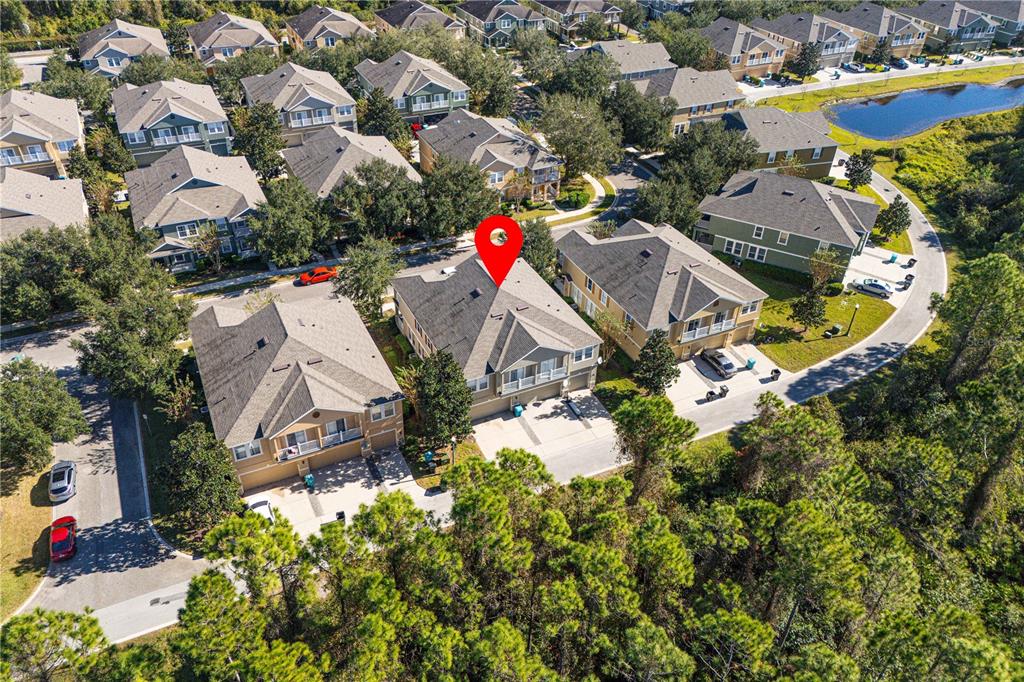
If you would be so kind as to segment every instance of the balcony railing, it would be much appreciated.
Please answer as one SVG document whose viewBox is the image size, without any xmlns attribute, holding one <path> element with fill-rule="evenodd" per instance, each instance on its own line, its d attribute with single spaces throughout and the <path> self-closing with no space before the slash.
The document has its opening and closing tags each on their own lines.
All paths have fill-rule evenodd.
<svg viewBox="0 0 1024 682">
<path fill-rule="evenodd" d="M 360 428 L 353 428 L 346 431 L 328 435 L 321 439 L 311 439 L 293 446 L 289 446 L 277 452 L 277 459 L 282 462 L 312 454 L 321 450 L 360 438 L 362 434 Z"/>
<path fill-rule="evenodd" d="M 412 111 L 423 111 L 435 109 L 447 108 L 450 103 L 446 100 L 441 101 L 430 101 L 422 103 L 413 103 Z"/>
<path fill-rule="evenodd" d="M 528 376 L 515 381 L 511 381 L 503 383 L 503 392 L 522 390 L 521 389 L 563 378 L 567 375 L 567 367 L 561 367 L 547 372 L 539 372 L 534 375 Z"/>
<path fill-rule="evenodd" d="M 682 341 L 691 340 L 704 337 L 708 335 L 711 327 L 700 327 L 699 329 L 686 331 L 682 336 Z"/>
<path fill-rule="evenodd" d="M 361 429 L 357 428 L 345 430 L 345 431 L 327 435 L 320 441 L 323 448 L 331 447 L 335 445 L 353 440 L 361 437 Z"/>
<path fill-rule="evenodd" d="M 735 326 L 735 322 L 732 320 L 726 320 L 720 323 L 716 323 L 711 325 L 710 333 L 713 334 L 717 333 L 731 329 Z"/>
<path fill-rule="evenodd" d="M 291 128 L 301 128 L 316 125 L 324 125 L 333 123 L 333 118 L 329 117 L 318 117 L 294 119 L 291 120 Z"/>
<path fill-rule="evenodd" d="M 201 139 L 200 135 L 196 133 L 186 134 L 155 137 L 153 139 L 153 144 L 156 146 L 164 146 L 181 143 L 197 141 Z"/>
<path fill-rule="evenodd" d="M 2 158 L 2 166 L 8 166 L 15 165 L 23 163 L 22 156 L 17 156 L 3 155 Z"/>
</svg>

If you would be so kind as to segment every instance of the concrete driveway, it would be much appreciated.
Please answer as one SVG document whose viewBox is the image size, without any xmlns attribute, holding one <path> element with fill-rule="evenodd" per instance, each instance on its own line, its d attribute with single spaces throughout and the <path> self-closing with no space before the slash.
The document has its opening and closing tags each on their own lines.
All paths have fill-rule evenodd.
<svg viewBox="0 0 1024 682">
<path fill-rule="evenodd" d="M 894 307 L 899 308 L 904 304 L 909 297 L 909 288 L 904 285 L 904 279 L 909 274 L 915 274 L 916 267 L 912 268 L 906 264 L 911 256 L 896 253 L 897 259 L 895 263 L 891 261 L 893 252 L 877 247 L 865 247 L 861 254 L 852 258 L 844 277 L 843 284 L 851 290 L 854 281 L 866 278 L 874 278 L 889 284 L 896 291 L 888 300 Z"/>
<path fill-rule="evenodd" d="M 704 359 L 697 357 L 679 363 L 680 377 L 667 389 L 666 394 L 676 407 L 677 414 L 695 406 L 706 404 L 706 394 L 710 391 L 719 392 L 724 385 L 728 387 L 730 397 L 756 390 L 760 392 L 769 389 L 772 383 L 770 372 L 778 367 L 751 343 L 742 343 L 723 349 L 738 369 L 736 375 L 728 379 L 722 379 Z M 752 369 L 746 369 L 747 359 L 753 359 L 755 363 Z"/>
</svg>

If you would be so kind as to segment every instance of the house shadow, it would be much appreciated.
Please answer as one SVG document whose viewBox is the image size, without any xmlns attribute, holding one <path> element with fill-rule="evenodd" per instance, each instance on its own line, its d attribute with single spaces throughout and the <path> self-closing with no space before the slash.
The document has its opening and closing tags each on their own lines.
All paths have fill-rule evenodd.
<svg viewBox="0 0 1024 682">
<path fill-rule="evenodd" d="M 357 485 L 365 489 L 374 489 L 377 485 L 370 473 L 365 461 L 362 457 L 357 455 L 356 457 L 321 468 L 311 470 L 315 481 L 314 493 L 325 493 L 336 492 L 348 486 Z M 292 492 L 301 492 L 305 487 L 304 482 L 300 479 L 288 489 Z"/>
</svg>

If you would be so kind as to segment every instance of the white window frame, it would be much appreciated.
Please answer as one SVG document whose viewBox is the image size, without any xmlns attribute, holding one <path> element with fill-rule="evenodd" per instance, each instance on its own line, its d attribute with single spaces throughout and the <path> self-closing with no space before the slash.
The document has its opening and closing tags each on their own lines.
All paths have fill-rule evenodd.
<svg viewBox="0 0 1024 682">
<path fill-rule="evenodd" d="M 783 246 L 788 245 L 789 233 L 784 231 L 779 231 L 778 244 Z"/>
<path fill-rule="evenodd" d="M 473 393 L 484 391 L 488 389 L 490 384 L 489 374 L 475 379 L 466 380 L 467 385 Z"/>
<path fill-rule="evenodd" d="M 375 422 L 394 417 L 396 413 L 394 401 L 373 406 L 371 409 L 371 421 Z"/>
<path fill-rule="evenodd" d="M 153 135 L 152 135 L 154 143 L 159 143 L 166 139 L 175 138 L 174 130 L 169 128 L 159 128 L 152 131 Z"/>
<path fill-rule="evenodd" d="M 786 151 L 785 156 L 785 160 L 791 160 L 794 156 L 795 151 L 791 149 Z"/>
<path fill-rule="evenodd" d="M 764 227 L 759 225 L 755 225 L 753 232 L 753 238 L 758 239 L 763 239 Z"/>
<path fill-rule="evenodd" d="M 742 60 L 742 55 L 732 56 L 731 63 L 733 65 L 740 65 Z"/>
<path fill-rule="evenodd" d="M 221 50 L 221 55 L 225 57 L 232 57 L 236 49 L 232 47 L 222 47 Z"/>
<path fill-rule="evenodd" d="M 608 302 L 608 296 L 607 294 L 603 289 L 600 295 L 600 301 L 602 305 L 607 306 Z"/>
<path fill-rule="evenodd" d="M 324 39 L 324 45 L 327 47 L 334 47 L 336 43 L 336 36 L 326 36 Z"/>
<path fill-rule="evenodd" d="M 573 363 L 580 363 L 592 359 L 595 355 L 596 346 L 588 346 L 583 348 L 574 350 L 573 353 Z"/>
<path fill-rule="evenodd" d="M 462 101 L 466 101 L 468 97 L 467 91 L 456 91 L 452 93 L 452 99 L 457 102 Z"/>
<path fill-rule="evenodd" d="M 232 450 L 234 461 L 242 461 L 261 455 L 262 451 L 260 440 L 253 440 L 251 442 L 232 447 Z M 239 450 L 244 449 L 244 453 L 243 456 L 239 456 Z"/>
<path fill-rule="evenodd" d="M 194 222 L 189 223 L 182 224 L 175 226 L 177 237 L 182 239 L 198 236 L 198 225 Z"/>
<path fill-rule="evenodd" d="M 59 151 L 64 153 L 68 152 L 77 145 L 77 140 L 74 139 L 70 140 L 66 140 L 57 142 L 57 147 Z"/>
<path fill-rule="evenodd" d="M 350 105 L 341 105 L 336 108 L 337 115 L 344 117 L 351 116 L 353 113 L 353 107 Z"/>
<path fill-rule="evenodd" d="M 812 160 L 817 160 L 821 158 L 822 154 L 822 148 L 820 147 L 815 147 L 812 154 Z"/>
<path fill-rule="evenodd" d="M 742 258 L 744 243 L 742 242 L 730 239 L 725 239 L 724 252 L 737 257 Z"/>
<path fill-rule="evenodd" d="M 445 105 L 446 99 L 446 93 L 434 93 L 432 96 L 431 103 L 432 107 L 436 107 Z"/>
<path fill-rule="evenodd" d="M 399 109 L 404 109 L 406 105 L 405 102 L 405 97 L 398 97 L 394 99 L 395 107 Z"/>
<path fill-rule="evenodd" d="M 205 123 L 208 134 L 220 134 L 225 132 L 225 123 L 221 121 L 216 122 Z"/>
<path fill-rule="evenodd" d="M 589 276 L 585 276 L 585 287 L 588 292 L 593 293 L 594 289 L 594 282 Z"/>
<path fill-rule="evenodd" d="M 767 249 L 764 247 L 750 245 L 748 249 L 746 258 L 758 262 L 765 262 L 767 253 Z"/>
<path fill-rule="evenodd" d="M 488 180 L 489 184 L 495 185 L 501 182 L 504 178 L 504 172 L 500 171 L 493 171 L 495 172 L 490 172 Z"/>
<path fill-rule="evenodd" d="M 752 301 L 744 304 L 741 309 L 740 315 L 745 315 L 757 311 L 759 305 L 759 301 Z"/>
<path fill-rule="evenodd" d="M 773 163 L 776 161 L 776 157 L 777 155 L 775 151 L 769 151 L 767 159 L 767 163 Z"/>
</svg>

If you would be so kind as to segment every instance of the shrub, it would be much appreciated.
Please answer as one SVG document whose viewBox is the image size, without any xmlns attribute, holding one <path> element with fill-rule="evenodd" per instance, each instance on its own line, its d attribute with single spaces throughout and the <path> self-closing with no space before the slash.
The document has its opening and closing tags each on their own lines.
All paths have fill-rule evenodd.
<svg viewBox="0 0 1024 682">
<path fill-rule="evenodd" d="M 908 153 L 906 149 L 902 147 L 894 147 L 891 152 L 891 158 L 898 163 L 902 164 L 906 162 L 908 158 Z"/>
<path fill-rule="evenodd" d="M 825 286 L 824 291 L 825 296 L 833 297 L 842 294 L 845 288 L 842 282 L 830 282 Z"/>
</svg>

